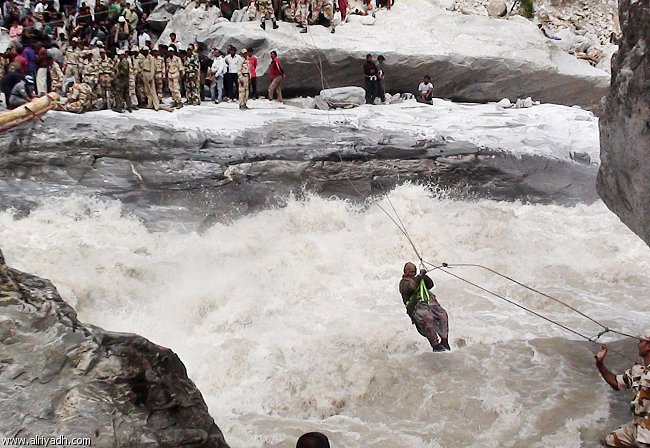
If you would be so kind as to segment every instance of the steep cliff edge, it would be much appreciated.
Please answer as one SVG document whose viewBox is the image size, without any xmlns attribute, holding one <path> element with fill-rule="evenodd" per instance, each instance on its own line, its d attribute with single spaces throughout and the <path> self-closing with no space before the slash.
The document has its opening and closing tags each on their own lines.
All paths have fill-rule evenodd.
<svg viewBox="0 0 650 448">
<path fill-rule="evenodd" d="M 650 59 L 648 55 L 650 40 L 650 5 L 647 1 L 621 0 L 619 4 L 619 16 L 623 35 L 619 46 L 619 50 L 612 59 L 612 77 L 611 88 L 606 100 L 604 113 L 600 122 L 601 152 L 601 165 L 598 177 L 598 192 L 609 208 L 620 217 L 622 221 L 648 244 L 650 244 L 650 184 L 648 180 L 650 176 L 650 97 Z"/>
</svg>

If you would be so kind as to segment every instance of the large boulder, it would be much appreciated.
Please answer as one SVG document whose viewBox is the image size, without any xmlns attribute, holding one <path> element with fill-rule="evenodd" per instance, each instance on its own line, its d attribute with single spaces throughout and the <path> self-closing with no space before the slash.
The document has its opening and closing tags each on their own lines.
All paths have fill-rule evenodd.
<svg viewBox="0 0 650 448">
<path fill-rule="evenodd" d="M 609 74 L 571 56 L 542 34 L 531 21 L 515 17 L 505 20 L 495 20 L 485 17 L 458 14 L 436 7 L 424 0 L 414 0 L 410 2 L 397 2 L 390 11 L 377 11 L 375 26 L 365 26 L 359 23 L 346 23 L 337 27 L 335 35 L 321 26 L 310 26 L 308 34 L 300 34 L 294 24 L 281 23 L 278 30 L 262 30 L 257 22 L 230 23 L 224 22 L 204 27 L 205 31 L 198 33 L 191 21 L 175 17 L 190 12 L 189 8 L 176 14 L 163 35 L 174 31 L 180 36 L 196 36 L 199 41 L 221 48 L 231 44 L 239 48 L 254 47 L 258 58 L 258 75 L 264 75 L 270 64 L 269 50 L 276 49 L 287 71 L 284 87 L 288 95 L 317 95 L 325 81 L 327 88 L 354 84 L 363 87 L 362 67 L 366 53 L 386 56 L 387 87 L 389 92 L 413 92 L 425 74 L 429 74 L 435 86 L 434 96 L 479 102 L 530 96 L 545 102 L 594 108 L 606 93 L 609 83 Z M 266 76 L 258 79 L 259 89 L 266 87 Z M 406 23 L 410 32 L 404 32 Z"/>
<path fill-rule="evenodd" d="M 80 322 L 74 309 L 62 299 L 50 281 L 8 268 L 0 252 L 0 343 L 2 347 L 2 361 L 0 365 L 0 395 L 12 403 L 0 409 L 0 432 L 6 437 L 30 438 L 56 435 L 70 443 L 73 437 L 88 439 L 82 445 L 104 448 L 115 447 L 179 447 L 229 448 L 221 432 L 214 422 L 199 391 L 187 375 L 185 367 L 175 353 L 134 334 L 111 333 Z"/>
<path fill-rule="evenodd" d="M 188 3 L 186 2 L 174 13 L 157 42 L 159 44 L 170 44 L 169 35 L 173 32 L 175 32 L 182 48 L 186 48 L 188 44 L 199 41 L 198 36 L 213 32 L 222 21 L 227 21 L 227 19 L 223 18 L 220 10 L 215 6 L 208 6 L 205 4 L 198 5 L 193 1 Z"/>
<path fill-rule="evenodd" d="M 619 16 L 623 34 L 619 46 L 619 50 L 612 59 L 612 87 L 606 99 L 604 113 L 600 122 L 601 150 L 601 165 L 598 178 L 598 192 L 609 208 L 616 213 L 625 224 L 650 245 L 650 154 L 650 90 L 647 83 L 650 78 L 650 6 L 649 2 L 630 0 L 619 0 Z"/>
<path fill-rule="evenodd" d="M 328 104 L 329 108 L 342 108 L 359 106 L 365 103 L 365 91 L 362 87 L 342 87 L 330 89 L 325 89 L 320 92 L 320 97 Z"/>
<path fill-rule="evenodd" d="M 146 23 L 153 29 L 157 31 L 163 31 L 177 10 L 180 9 L 185 0 L 159 0 L 158 4 L 148 17 Z"/>
<path fill-rule="evenodd" d="M 491 0 L 488 4 L 487 9 L 489 16 L 494 17 L 503 17 L 507 14 L 508 8 L 506 3 L 502 0 Z"/>
</svg>

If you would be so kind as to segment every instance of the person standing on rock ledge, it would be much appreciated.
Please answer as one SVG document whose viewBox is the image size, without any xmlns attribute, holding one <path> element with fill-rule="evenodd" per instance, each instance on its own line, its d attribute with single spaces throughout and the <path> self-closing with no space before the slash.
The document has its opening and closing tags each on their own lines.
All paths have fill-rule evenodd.
<svg viewBox="0 0 650 448">
<path fill-rule="evenodd" d="M 636 364 L 621 375 L 614 375 L 605 367 L 604 362 L 607 352 L 607 346 L 603 345 L 595 357 L 596 366 L 604 380 L 615 390 L 633 389 L 635 394 L 631 404 L 634 414 L 634 420 L 620 427 L 608 435 L 603 442 L 603 446 L 609 448 L 625 447 L 630 448 L 650 448 L 650 329 L 646 329 L 639 337 L 638 348 L 638 355 L 643 358 L 643 365 Z"/>
<path fill-rule="evenodd" d="M 257 0 L 256 2 L 258 10 L 260 14 L 261 18 L 261 22 L 260 26 L 264 31 L 266 28 L 266 23 L 267 17 L 266 19 L 267 13 L 270 17 L 270 20 L 272 20 L 273 29 L 278 29 L 279 27 L 277 24 L 275 14 L 271 0 Z"/>
<path fill-rule="evenodd" d="M 378 94 L 381 101 L 383 104 L 385 101 L 386 88 L 385 79 L 385 71 L 384 73 L 385 64 L 384 66 L 385 59 L 383 55 L 379 55 L 377 58 L 377 62 L 376 67 L 377 65 L 378 87 Z"/>
<path fill-rule="evenodd" d="M 268 90 L 268 97 L 269 101 L 273 101 L 275 93 L 277 96 L 277 101 L 281 102 L 283 101 L 282 94 L 282 82 L 285 76 L 281 63 L 279 59 L 275 50 L 270 52 L 271 60 L 272 58 L 271 65 L 269 71 L 270 84 Z"/>
<path fill-rule="evenodd" d="M 238 73 L 239 101 L 239 107 L 241 110 L 245 110 L 249 109 L 246 103 L 249 97 L 250 79 L 250 71 L 248 59 L 249 55 L 247 49 L 241 49 L 242 62 L 239 66 Z"/>
<path fill-rule="evenodd" d="M 379 90 L 378 78 L 377 73 L 377 67 L 373 61 L 372 54 L 366 54 L 366 61 L 363 66 L 364 73 L 365 79 L 366 100 L 366 104 L 373 104 L 378 94 Z"/>
<path fill-rule="evenodd" d="M 224 88 L 227 99 L 226 101 L 230 100 L 234 101 L 238 96 L 238 73 L 239 67 L 242 61 L 242 57 L 237 54 L 237 49 L 233 46 L 229 46 L 228 51 L 228 55 L 225 56 L 224 61 L 227 66 L 227 71 L 224 77 Z"/>
</svg>

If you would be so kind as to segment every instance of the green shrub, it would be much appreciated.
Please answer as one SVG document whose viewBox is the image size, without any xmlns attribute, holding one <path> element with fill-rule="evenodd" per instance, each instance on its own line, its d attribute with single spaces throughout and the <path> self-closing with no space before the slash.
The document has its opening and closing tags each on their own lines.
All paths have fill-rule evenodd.
<svg viewBox="0 0 650 448">
<path fill-rule="evenodd" d="M 534 16 L 534 0 L 521 0 L 521 7 L 522 15 L 527 18 L 532 19 Z"/>
</svg>

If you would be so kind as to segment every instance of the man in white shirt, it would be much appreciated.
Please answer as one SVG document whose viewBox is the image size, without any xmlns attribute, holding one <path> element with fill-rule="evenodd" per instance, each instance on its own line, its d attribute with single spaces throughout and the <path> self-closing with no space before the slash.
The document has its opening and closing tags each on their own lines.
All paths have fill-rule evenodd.
<svg viewBox="0 0 650 448">
<path fill-rule="evenodd" d="M 42 1 L 35 5 L 34 10 L 35 13 L 41 14 L 46 11 L 47 4 L 47 0 L 42 0 Z"/>
<path fill-rule="evenodd" d="M 423 82 L 420 83 L 418 87 L 417 101 L 419 102 L 431 104 L 434 86 L 430 81 L 430 76 L 424 76 Z"/>
<path fill-rule="evenodd" d="M 215 49 L 213 52 L 214 58 L 213 62 L 210 68 L 210 74 L 213 79 L 211 87 L 211 98 L 215 104 L 217 104 L 222 101 L 223 97 L 224 75 L 228 69 L 223 56 L 219 50 Z"/>
<path fill-rule="evenodd" d="M 224 76 L 224 88 L 227 99 L 234 100 L 238 99 L 238 77 L 239 67 L 243 60 L 242 56 L 238 55 L 236 47 L 230 46 L 228 51 L 229 53 L 224 59 L 227 66 L 227 71 Z"/>
<path fill-rule="evenodd" d="M 146 46 L 148 41 L 150 42 L 151 38 L 149 34 L 142 28 L 141 27 L 138 31 L 138 47 L 142 47 Z"/>
</svg>

